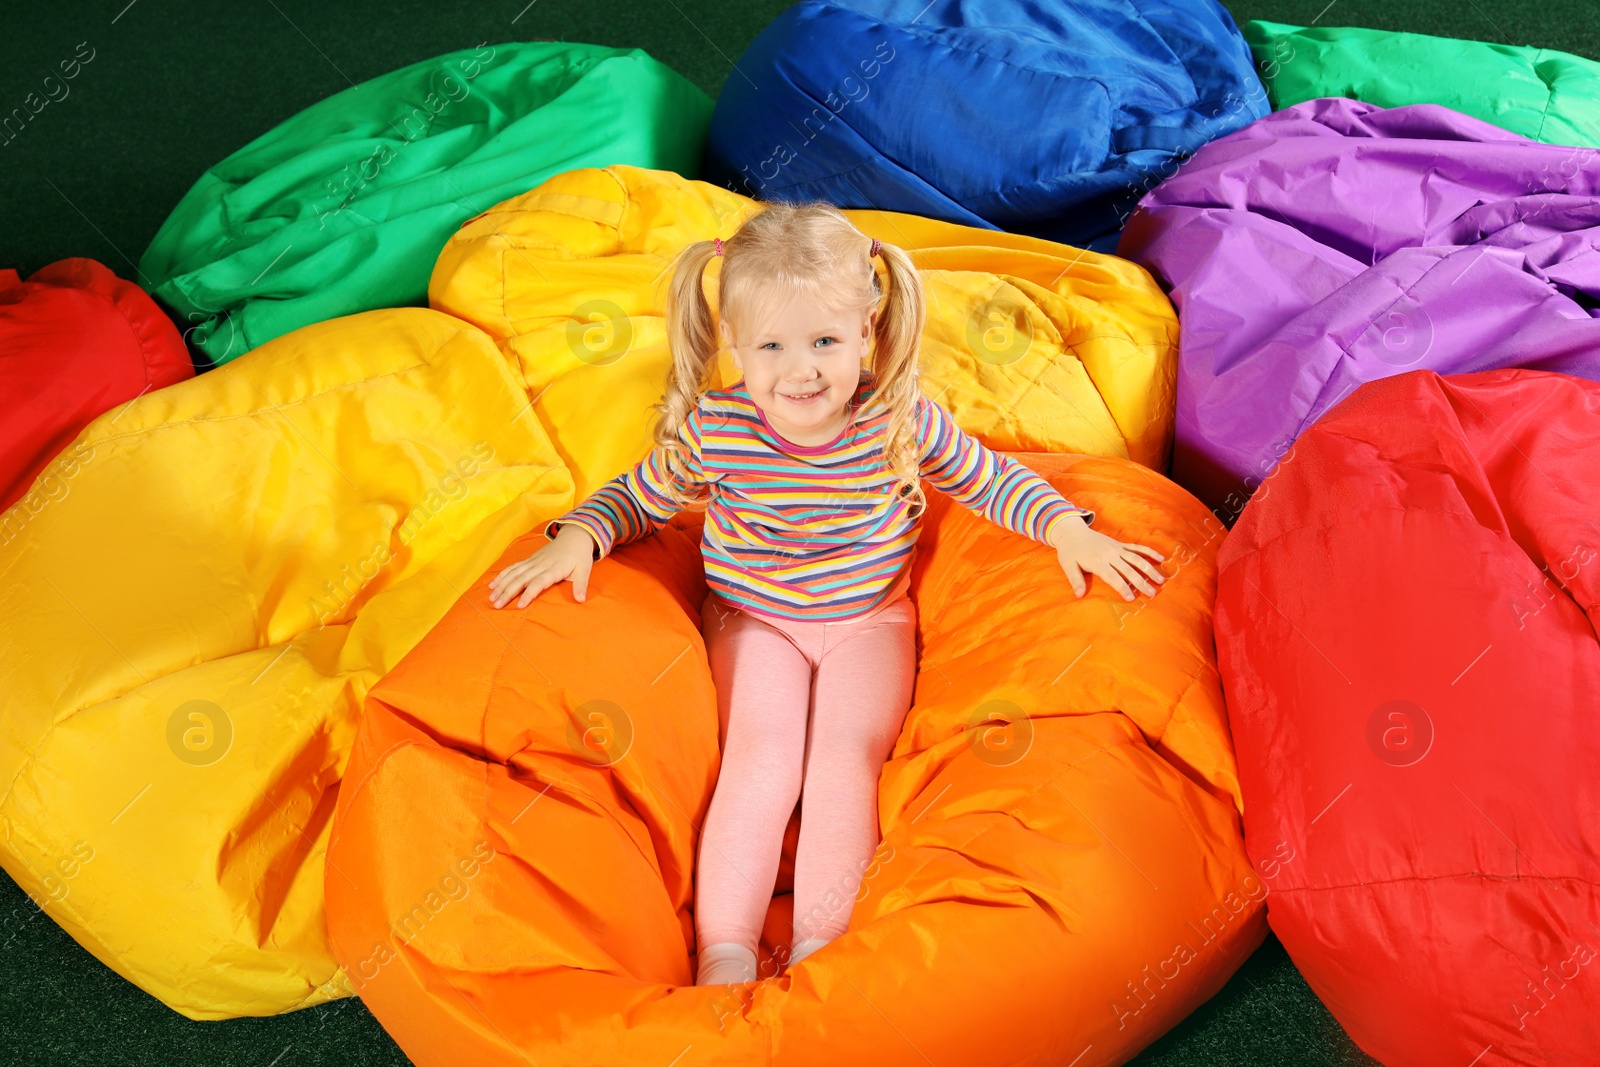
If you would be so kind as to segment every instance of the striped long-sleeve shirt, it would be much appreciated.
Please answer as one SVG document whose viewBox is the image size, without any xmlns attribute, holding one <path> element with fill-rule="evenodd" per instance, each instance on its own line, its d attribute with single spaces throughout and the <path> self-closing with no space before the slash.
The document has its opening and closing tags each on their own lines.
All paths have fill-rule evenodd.
<svg viewBox="0 0 1600 1067">
<path fill-rule="evenodd" d="M 886 598 L 908 563 L 920 531 L 920 516 L 912 518 L 907 500 L 888 491 L 894 479 L 881 463 L 889 409 L 871 401 L 873 377 L 865 375 L 855 395 L 856 416 L 834 441 L 818 446 L 796 446 L 773 431 L 741 381 L 726 390 L 707 392 L 679 432 L 686 447 L 688 474 L 678 482 L 691 496 L 706 486 L 706 513 L 702 546 L 708 587 L 741 609 L 786 619 L 832 621 L 864 614 Z M 992 451 L 959 428 L 944 407 L 922 395 L 917 406 L 920 475 L 932 486 L 995 523 L 1045 544 L 1056 520 L 1075 513 L 1092 523 L 1093 513 L 1070 503 L 1043 479 L 1012 458 Z M 595 537 L 597 560 L 619 545 L 656 531 L 680 510 L 663 495 L 669 473 L 658 447 L 636 466 L 599 488 L 586 502 L 545 526 L 550 539 L 564 522 L 576 524 Z"/>
</svg>

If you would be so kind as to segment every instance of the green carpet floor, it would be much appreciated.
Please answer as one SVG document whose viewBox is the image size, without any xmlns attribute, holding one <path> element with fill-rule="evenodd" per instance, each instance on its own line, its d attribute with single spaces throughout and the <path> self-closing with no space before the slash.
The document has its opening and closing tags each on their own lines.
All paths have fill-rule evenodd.
<svg viewBox="0 0 1600 1067">
<path fill-rule="evenodd" d="M 7 5 L 0 37 L 0 114 L 18 105 L 61 60 L 94 50 L 64 99 L 51 102 L 0 151 L 0 264 L 26 273 L 63 256 L 90 256 L 128 277 L 156 229 L 203 169 L 309 104 L 350 85 L 429 56 L 481 44 L 540 38 L 643 47 L 715 96 L 749 41 L 789 0 L 531 0 L 485 2 L 244 0 L 222 4 L 177 0 L 112 0 L 70 5 Z M 9 878 L 0 875 L 0 1064 L 292 1067 L 299 1065 L 404 1065 L 406 1059 L 358 1001 L 348 1000 L 273 1018 L 197 1023 L 181 1017 L 102 966 L 37 909 Z M 1139 1065 L 1287 1066 L 1369 1064 L 1316 999 L 1275 940 L 1269 940 L 1220 994 L 1139 1058 Z M 1561 49 L 1600 60 L 1600 4 L 1587 0 L 1234 0 L 1227 5 L 1238 21 L 1262 17 L 1299 24 L 1352 25 Z"/>
</svg>

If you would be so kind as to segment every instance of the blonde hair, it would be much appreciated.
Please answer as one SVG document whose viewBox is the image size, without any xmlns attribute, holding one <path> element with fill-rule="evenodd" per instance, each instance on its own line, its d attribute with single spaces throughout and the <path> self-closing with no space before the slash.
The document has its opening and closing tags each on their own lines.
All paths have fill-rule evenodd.
<svg viewBox="0 0 1600 1067">
<path fill-rule="evenodd" d="M 927 506 L 919 475 L 916 409 L 920 394 L 919 353 L 925 310 L 921 278 L 907 251 L 882 241 L 878 249 L 888 284 L 886 293 L 870 254 L 872 242 L 838 208 L 823 202 L 795 203 L 777 201 L 760 208 L 723 245 L 717 305 L 724 321 L 748 324 L 758 309 L 771 303 L 768 294 L 802 291 L 828 309 L 867 313 L 878 307 L 867 361 L 876 382 L 867 406 L 882 404 L 889 412 L 883 447 L 884 469 L 895 478 L 888 491 L 906 497 L 915 516 Z M 679 431 L 708 389 L 710 371 L 720 347 L 703 286 L 704 269 L 716 254 L 713 240 L 692 243 L 675 259 L 666 300 L 666 320 L 671 366 L 663 401 L 653 406 L 658 416 L 652 436 L 670 475 L 667 493 L 681 507 L 691 502 L 680 489 L 687 466 L 686 448 Z"/>
</svg>

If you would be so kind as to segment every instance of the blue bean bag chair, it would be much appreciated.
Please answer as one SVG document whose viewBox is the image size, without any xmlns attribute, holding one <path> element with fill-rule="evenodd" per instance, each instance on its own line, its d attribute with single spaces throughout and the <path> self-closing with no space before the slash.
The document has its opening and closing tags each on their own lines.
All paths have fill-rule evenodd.
<svg viewBox="0 0 1600 1067">
<path fill-rule="evenodd" d="M 845 207 L 893 210 L 1113 252 L 1117 233 L 1136 202 L 1201 145 L 1267 114 L 1267 94 L 1253 68 L 1251 52 L 1228 13 L 1217 0 L 982 0 L 802 0 L 779 15 L 747 49 L 716 101 L 702 177 L 761 199 L 824 199 Z"/>
</svg>

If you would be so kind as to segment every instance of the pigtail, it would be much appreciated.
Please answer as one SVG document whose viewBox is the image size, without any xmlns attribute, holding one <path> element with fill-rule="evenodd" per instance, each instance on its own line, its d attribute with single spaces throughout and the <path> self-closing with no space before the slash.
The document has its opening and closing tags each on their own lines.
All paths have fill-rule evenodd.
<svg viewBox="0 0 1600 1067">
<path fill-rule="evenodd" d="M 680 509 L 695 501 L 685 496 L 680 487 L 687 482 L 691 459 L 680 434 L 685 423 L 709 387 L 709 371 L 718 349 L 710 306 L 704 295 L 703 276 L 707 265 L 716 252 L 713 241 L 699 241 L 687 247 L 678 257 L 668 287 L 665 314 L 671 364 L 663 400 L 652 407 L 657 413 L 653 436 L 667 469 L 667 494 Z"/>
<path fill-rule="evenodd" d="M 874 329 L 873 364 L 876 380 L 873 399 L 888 408 L 890 415 L 885 432 L 884 464 L 895 479 L 891 492 L 903 495 L 910 505 L 913 516 L 921 514 L 927 503 L 920 479 L 917 406 L 921 394 L 919 355 L 925 317 L 925 306 L 921 278 L 909 254 L 898 246 L 880 242 L 880 254 L 889 286 Z"/>
</svg>

